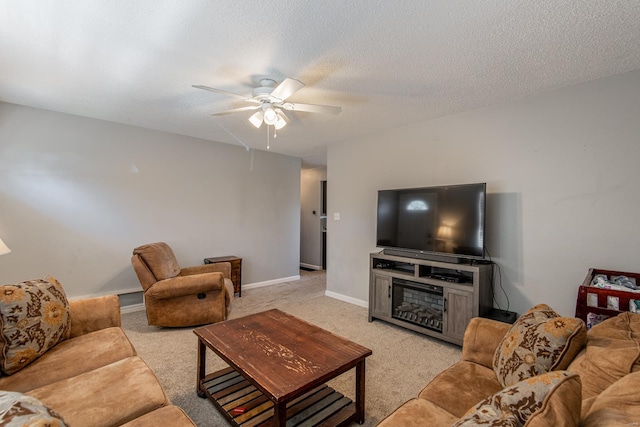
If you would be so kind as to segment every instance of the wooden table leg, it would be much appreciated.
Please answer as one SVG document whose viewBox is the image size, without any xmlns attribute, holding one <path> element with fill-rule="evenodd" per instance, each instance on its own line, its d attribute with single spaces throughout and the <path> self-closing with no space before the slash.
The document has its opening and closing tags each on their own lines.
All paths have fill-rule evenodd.
<svg viewBox="0 0 640 427">
<path fill-rule="evenodd" d="M 360 424 L 364 423 L 365 392 L 365 359 L 361 359 L 363 360 L 357 364 L 356 369 L 356 411 L 356 421 Z"/>
<path fill-rule="evenodd" d="M 274 411 L 273 426 L 278 427 L 286 427 L 286 411 L 287 413 L 286 403 L 280 402 L 274 406 Z"/>
<path fill-rule="evenodd" d="M 201 380 L 205 377 L 206 361 L 206 347 L 202 340 L 198 338 L 198 344 L 197 367 L 197 385 L 196 392 L 199 397 L 204 398 L 205 394 L 203 390 L 201 390 Z"/>
</svg>

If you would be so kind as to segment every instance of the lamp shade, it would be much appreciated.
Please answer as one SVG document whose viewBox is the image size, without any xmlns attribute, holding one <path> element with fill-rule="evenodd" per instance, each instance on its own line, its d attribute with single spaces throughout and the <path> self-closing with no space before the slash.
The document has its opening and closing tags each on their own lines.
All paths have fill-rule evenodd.
<svg viewBox="0 0 640 427">
<path fill-rule="evenodd" d="M 277 113 L 277 116 L 278 118 L 274 126 L 276 130 L 279 130 L 284 127 L 287 123 L 282 114 L 281 113 Z"/>
<path fill-rule="evenodd" d="M 447 225 L 441 225 L 438 230 L 437 234 L 439 239 L 446 240 L 450 240 L 452 237 L 452 227 Z"/>
<path fill-rule="evenodd" d="M 250 123 L 256 127 L 256 128 L 260 128 L 263 122 L 264 113 L 261 111 L 259 111 L 255 113 L 249 118 Z"/>
<path fill-rule="evenodd" d="M 2 240 L 1 238 L 0 240 L 0 255 L 8 254 L 11 251 Z"/>
</svg>

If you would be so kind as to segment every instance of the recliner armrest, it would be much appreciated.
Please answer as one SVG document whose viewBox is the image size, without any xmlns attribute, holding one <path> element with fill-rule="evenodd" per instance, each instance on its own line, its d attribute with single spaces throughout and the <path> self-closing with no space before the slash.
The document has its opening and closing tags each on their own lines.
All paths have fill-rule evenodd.
<svg viewBox="0 0 640 427">
<path fill-rule="evenodd" d="M 471 319 L 465 331 L 462 350 L 462 360 L 476 363 L 484 366 L 493 370 L 493 361 L 495 352 L 502 339 L 511 326 L 510 324 L 486 318 L 477 317 Z"/>
<path fill-rule="evenodd" d="M 121 327 L 121 318 L 119 298 L 115 295 L 106 296 L 82 299 L 69 301 L 70 307 L 71 337 L 75 337 L 99 330 L 111 327 Z"/>
<path fill-rule="evenodd" d="M 156 300 L 193 295 L 215 291 L 224 291 L 224 278 L 221 272 L 208 273 L 183 276 L 179 276 L 159 281 L 154 284 L 145 292 L 145 296 Z"/>
<path fill-rule="evenodd" d="M 190 267 L 186 267 L 181 269 L 180 276 L 185 276 L 204 273 L 219 272 L 223 273 L 224 277 L 230 279 L 231 277 L 231 262 L 217 262 L 219 263 L 214 263 L 197 266 Z"/>
</svg>

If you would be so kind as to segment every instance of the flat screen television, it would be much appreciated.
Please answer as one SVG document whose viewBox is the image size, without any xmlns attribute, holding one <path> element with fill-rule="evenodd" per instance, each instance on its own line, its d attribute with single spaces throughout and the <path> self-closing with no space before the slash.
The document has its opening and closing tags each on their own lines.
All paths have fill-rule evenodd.
<svg viewBox="0 0 640 427">
<path fill-rule="evenodd" d="M 469 184 L 405 189 L 385 190 L 378 190 L 376 243 L 379 247 L 421 254 L 443 255 L 461 258 L 484 259 L 484 249 L 486 183 Z"/>
</svg>

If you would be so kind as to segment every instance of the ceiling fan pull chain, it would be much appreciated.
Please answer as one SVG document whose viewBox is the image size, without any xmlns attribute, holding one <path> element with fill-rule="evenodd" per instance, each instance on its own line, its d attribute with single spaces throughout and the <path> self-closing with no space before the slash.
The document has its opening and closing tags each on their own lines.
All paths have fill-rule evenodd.
<svg viewBox="0 0 640 427">
<path fill-rule="evenodd" d="M 267 150 L 271 149 L 270 148 L 270 138 L 269 125 L 266 126 L 267 132 Z"/>
</svg>

